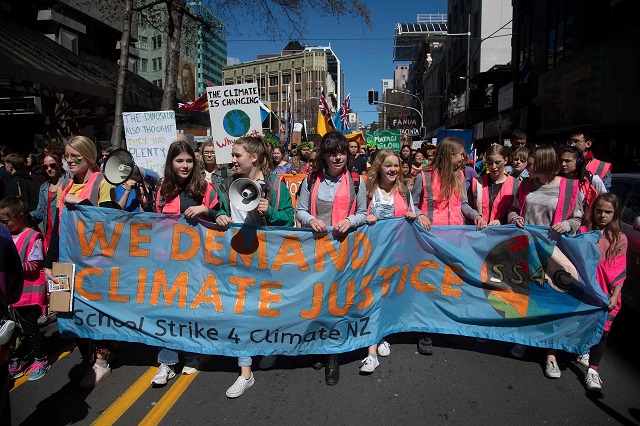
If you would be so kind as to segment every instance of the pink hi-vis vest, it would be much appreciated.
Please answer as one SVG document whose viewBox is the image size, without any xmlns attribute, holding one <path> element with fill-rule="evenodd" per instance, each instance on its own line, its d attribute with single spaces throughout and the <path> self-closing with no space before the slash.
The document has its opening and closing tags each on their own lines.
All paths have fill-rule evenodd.
<svg viewBox="0 0 640 426">
<path fill-rule="evenodd" d="M 505 219 L 512 204 L 519 181 L 508 175 L 506 180 L 502 185 L 499 192 L 496 197 L 490 212 L 489 211 L 490 205 L 489 186 L 489 178 L 488 174 L 484 174 L 479 178 L 483 180 L 472 179 L 472 191 L 475 201 L 475 209 L 489 222 L 497 219 L 501 220 Z"/>
<path fill-rule="evenodd" d="M 590 160 L 585 169 L 593 174 L 599 176 L 602 180 L 607 173 L 611 171 L 611 164 L 594 158 Z"/>
<path fill-rule="evenodd" d="M 156 199 L 156 210 L 158 213 L 169 214 L 181 214 L 180 195 L 178 195 L 167 201 L 160 195 L 161 188 L 159 188 Z M 210 183 L 207 183 L 207 189 L 205 190 L 205 194 L 203 198 L 202 205 L 203 205 L 211 209 L 218 203 L 218 194 L 214 185 Z"/>
<path fill-rule="evenodd" d="M 98 206 L 99 202 L 99 189 L 104 175 L 100 172 L 93 172 L 78 195 L 78 197 L 84 200 L 89 200 L 93 206 Z M 61 224 L 62 213 L 64 206 L 64 199 L 72 187 L 73 182 L 72 180 L 62 184 L 64 185 L 61 190 L 60 207 L 58 210 L 59 217 L 59 221 Z"/>
<path fill-rule="evenodd" d="M 422 171 L 420 175 L 422 179 L 422 196 L 419 205 L 419 209 L 427 215 L 432 225 L 463 225 L 464 223 L 461 210 L 462 200 L 459 196 L 453 193 L 448 201 L 440 199 L 441 184 L 438 173 L 434 170 L 431 171 Z M 462 182 L 464 182 L 464 171 L 460 171 Z"/>
<path fill-rule="evenodd" d="M 394 205 L 393 203 L 394 211 L 394 217 L 403 217 L 409 209 L 409 202 L 408 197 L 410 193 L 407 188 L 407 193 L 406 197 L 403 197 L 396 188 L 393 195 L 394 199 Z M 367 212 L 370 214 L 371 202 L 368 207 Z M 374 195 L 375 198 L 375 192 Z"/>
<path fill-rule="evenodd" d="M 560 187 L 558 201 L 552 222 L 552 225 L 556 224 L 568 219 L 575 206 L 577 194 L 579 190 L 579 186 L 575 180 L 560 177 Z M 526 200 L 526 197 L 530 191 L 533 181 L 531 178 L 527 178 L 520 187 L 518 191 L 518 197 L 521 202 L 520 216 L 523 217 Z"/>
<path fill-rule="evenodd" d="M 339 185 L 334 197 L 332 213 L 332 221 L 331 225 L 335 225 L 340 221 L 355 213 L 356 203 L 356 197 L 354 183 L 355 177 L 345 169 L 342 174 Z M 315 181 L 310 196 L 310 213 L 313 217 L 317 216 L 317 202 L 318 192 L 322 177 L 322 172 L 318 172 L 315 177 Z M 356 174 L 358 180 L 361 178 Z"/>
<path fill-rule="evenodd" d="M 24 272 L 24 286 L 20 300 L 11 306 L 17 307 L 22 306 L 31 306 L 35 305 L 39 306 L 44 310 L 46 306 L 46 288 L 45 284 L 44 269 L 30 272 Z M 42 234 L 32 229 L 30 229 L 21 234 L 16 242 L 16 246 L 22 262 L 26 262 L 35 242 L 39 239 L 43 240 Z"/>
<path fill-rule="evenodd" d="M 589 211 L 588 207 L 592 204 L 595 199 L 599 195 L 596 189 L 591 180 L 586 177 L 580 181 L 580 189 L 584 197 L 586 204 L 587 208 L 585 210 Z"/>
</svg>

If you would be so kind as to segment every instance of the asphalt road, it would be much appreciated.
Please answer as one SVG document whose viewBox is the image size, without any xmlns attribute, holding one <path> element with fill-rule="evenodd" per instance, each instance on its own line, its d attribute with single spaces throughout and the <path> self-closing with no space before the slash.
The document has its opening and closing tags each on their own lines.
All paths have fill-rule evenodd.
<svg viewBox="0 0 640 426">
<path fill-rule="evenodd" d="M 543 376 L 544 352 L 540 349 L 530 349 L 523 360 L 513 359 L 509 353 L 512 344 L 493 341 L 482 342 L 466 337 L 433 335 L 435 353 L 431 356 L 419 355 L 415 344 L 420 335 L 411 333 L 390 336 L 391 356 L 381 359 L 381 364 L 373 374 L 366 376 L 359 375 L 360 360 L 367 354 L 365 349 L 342 355 L 340 383 L 332 388 L 324 384 L 324 370 L 312 370 L 310 357 L 279 357 L 275 367 L 268 371 L 257 371 L 258 356 L 254 358 L 256 384 L 235 400 L 225 398 L 225 391 L 235 380 L 238 371 L 235 358 L 212 356 L 205 362 L 202 371 L 193 376 L 178 376 L 162 388 L 151 388 L 148 383 L 155 372 L 156 349 L 136 344 L 124 344 L 114 365 L 113 373 L 103 384 L 90 391 L 78 391 L 74 368 L 81 360 L 77 349 L 57 360 L 45 377 L 35 382 L 18 381 L 11 393 L 13 423 L 27 425 L 108 424 L 129 425 L 133 424 L 318 425 L 373 425 L 436 424 L 461 425 L 587 425 L 640 424 L 640 368 L 638 346 L 640 315 L 623 308 L 612 329 L 606 354 L 600 369 L 603 385 L 602 394 L 587 393 L 582 385 L 585 368 L 574 362 L 574 357 L 561 352 L 558 356 L 562 377 L 555 381 Z M 55 323 L 45 328 L 51 352 L 74 346 L 72 341 L 59 339 Z"/>
</svg>

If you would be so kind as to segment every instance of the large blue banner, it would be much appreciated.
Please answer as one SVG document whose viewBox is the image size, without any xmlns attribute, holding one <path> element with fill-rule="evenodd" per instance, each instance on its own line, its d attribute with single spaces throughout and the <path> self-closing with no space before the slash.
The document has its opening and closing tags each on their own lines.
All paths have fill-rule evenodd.
<svg viewBox="0 0 640 426">
<path fill-rule="evenodd" d="M 528 226 L 525 231 L 512 226 L 491 227 L 479 232 L 469 226 L 435 227 L 429 232 L 404 218 L 379 221 L 374 226 L 364 225 L 341 239 L 299 228 L 233 226 L 227 230 L 208 223 L 187 221 L 184 217 L 83 207 L 63 212 L 60 261 L 76 263 L 74 312 L 57 316 L 62 335 L 136 342 L 202 353 L 235 356 L 282 354 L 286 355 L 340 353 L 368 346 L 393 333 L 415 331 L 463 335 L 583 353 L 600 339 L 602 334 L 608 301 L 595 281 L 598 252 L 595 244 L 600 233 L 588 233 L 571 238 L 552 233 L 545 227 Z"/>
</svg>

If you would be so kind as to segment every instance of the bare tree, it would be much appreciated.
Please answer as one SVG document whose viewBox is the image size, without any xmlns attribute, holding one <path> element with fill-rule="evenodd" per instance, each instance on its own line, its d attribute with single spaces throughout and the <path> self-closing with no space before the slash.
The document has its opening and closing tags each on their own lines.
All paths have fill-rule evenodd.
<svg viewBox="0 0 640 426">
<path fill-rule="evenodd" d="M 131 23 L 133 12 L 133 0 L 124 0 L 124 6 L 123 29 L 120 44 L 120 51 L 119 70 L 116 95 L 115 104 L 114 125 L 112 131 L 111 147 L 116 148 L 120 148 L 125 146 L 124 138 L 122 136 L 124 131 L 122 114 L 124 111 L 124 103 L 126 80 L 128 71 L 129 51 L 129 42 L 131 30 Z"/>
</svg>

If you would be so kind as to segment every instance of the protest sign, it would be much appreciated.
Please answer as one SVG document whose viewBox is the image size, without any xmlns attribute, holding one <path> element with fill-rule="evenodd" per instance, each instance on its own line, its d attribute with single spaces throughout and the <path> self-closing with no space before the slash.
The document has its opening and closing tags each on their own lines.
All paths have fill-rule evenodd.
<svg viewBox="0 0 640 426">
<path fill-rule="evenodd" d="M 376 130 L 374 131 L 365 133 L 366 137 L 366 143 L 375 143 L 378 149 L 387 149 L 391 150 L 395 152 L 399 152 L 401 147 L 400 134 L 400 130 Z"/>
<path fill-rule="evenodd" d="M 231 151 L 233 143 L 237 138 L 244 136 L 255 136 L 262 135 L 262 123 L 260 112 L 258 87 L 256 83 L 207 87 L 207 96 L 217 164 L 231 163 Z"/>
<path fill-rule="evenodd" d="M 299 188 L 302 182 L 307 175 L 305 174 L 299 173 L 297 174 L 283 174 L 279 175 L 283 179 L 286 186 L 290 193 L 292 201 L 292 204 L 295 210 L 297 203 L 297 196 Z"/>
<path fill-rule="evenodd" d="M 122 113 L 123 117 L 127 149 L 132 155 L 137 166 L 152 170 L 160 176 L 163 176 L 165 162 L 169 146 L 177 139 L 177 131 L 174 111 L 149 111 L 143 112 Z"/>
</svg>

